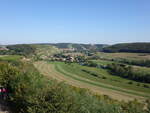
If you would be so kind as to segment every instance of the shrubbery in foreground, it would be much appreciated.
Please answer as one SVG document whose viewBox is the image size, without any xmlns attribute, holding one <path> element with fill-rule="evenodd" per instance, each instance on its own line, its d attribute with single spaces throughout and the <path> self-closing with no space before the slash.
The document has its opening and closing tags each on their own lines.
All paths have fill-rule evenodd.
<svg viewBox="0 0 150 113">
<path fill-rule="evenodd" d="M 17 113 L 49 113 L 148 113 L 148 109 L 144 111 L 143 109 L 143 105 L 135 101 L 127 103 L 123 102 L 120 102 L 113 100 L 106 96 L 98 96 L 90 94 L 90 92 L 86 91 L 86 90 L 70 86 L 67 85 L 63 83 L 57 83 L 57 81 L 45 79 L 42 75 L 38 73 L 36 69 L 30 64 L 23 64 L 21 63 L 16 66 L 12 66 L 12 64 L 6 62 L 2 62 L 1 64 L 0 62 L 0 85 L 6 86 L 9 91 L 9 96 L 8 100 L 9 104 L 14 112 Z"/>
</svg>

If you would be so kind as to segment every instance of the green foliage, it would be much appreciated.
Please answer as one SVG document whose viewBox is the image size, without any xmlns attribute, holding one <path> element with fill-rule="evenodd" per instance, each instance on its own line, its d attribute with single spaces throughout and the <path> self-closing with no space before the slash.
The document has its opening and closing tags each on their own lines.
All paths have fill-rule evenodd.
<svg viewBox="0 0 150 113">
<path fill-rule="evenodd" d="M 95 77 L 99 77 L 99 75 L 90 71 L 83 69 L 82 70 L 82 71 L 91 75 Z"/>
<path fill-rule="evenodd" d="M 128 66 L 123 64 L 111 63 L 113 64 L 108 64 L 107 67 L 113 74 L 120 76 L 124 78 L 126 78 L 137 81 L 146 83 L 150 83 L 150 74 L 148 73 L 137 72 L 130 66 Z"/>
<path fill-rule="evenodd" d="M 121 60 L 118 61 L 124 63 L 131 65 L 135 65 L 140 66 L 150 67 L 150 60 L 134 60 L 123 59 Z"/>
<path fill-rule="evenodd" d="M 22 57 L 18 55 L 5 55 L 0 57 L 0 61 L 9 61 L 7 62 L 17 61 L 21 59 Z"/>
<path fill-rule="evenodd" d="M 10 45 L 6 47 L 10 50 L 4 51 L 0 51 L 0 54 L 3 55 L 5 54 L 10 55 L 19 55 L 28 56 L 34 53 L 35 52 L 35 48 L 32 47 L 32 46 L 25 44 L 22 44 L 18 45 Z"/>
<path fill-rule="evenodd" d="M 84 63 L 85 66 L 96 67 L 99 65 L 95 62 L 91 61 L 88 61 Z"/>
<path fill-rule="evenodd" d="M 150 48 L 150 43 L 124 43 L 120 44 L 117 44 L 104 48 L 103 49 L 104 52 L 128 52 L 143 53 L 150 53 L 150 49 L 149 46 Z"/>
</svg>

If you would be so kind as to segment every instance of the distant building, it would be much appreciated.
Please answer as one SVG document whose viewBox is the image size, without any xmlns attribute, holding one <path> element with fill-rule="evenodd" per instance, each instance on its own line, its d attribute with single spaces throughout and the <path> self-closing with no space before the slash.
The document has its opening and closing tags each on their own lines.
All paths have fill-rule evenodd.
<svg viewBox="0 0 150 113">
<path fill-rule="evenodd" d="M 5 47 L 0 47 L 0 50 L 9 50 Z"/>
<path fill-rule="evenodd" d="M 75 48 L 65 48 L 61 49 L 63 52 L 71 52 L 75 51 Z"/>
<path fill-rule="evenodd" d="M 68 56 L 67 59 L 67 61 L 72 62 L 76 61 L 75 60 L 74 57 Z"/>
</svg>

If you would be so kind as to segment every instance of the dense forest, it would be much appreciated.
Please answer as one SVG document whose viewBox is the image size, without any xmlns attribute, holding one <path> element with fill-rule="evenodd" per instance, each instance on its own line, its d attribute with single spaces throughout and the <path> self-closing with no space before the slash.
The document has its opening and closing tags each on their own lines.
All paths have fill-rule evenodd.
<svg viewBox="0 0 150 113">
<path fill-rule="evenodd" d="M 107 47 L 103 48 L 103 52 L 128 52 L 143 53 L 150 53 L 150 43 L 123 43 L 121 44 L 117 44 Z"/>
</svg>

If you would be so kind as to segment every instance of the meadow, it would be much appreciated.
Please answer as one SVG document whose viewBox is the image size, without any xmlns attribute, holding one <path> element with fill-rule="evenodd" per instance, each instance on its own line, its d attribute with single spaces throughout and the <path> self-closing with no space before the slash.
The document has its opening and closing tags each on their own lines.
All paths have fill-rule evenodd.
<svg viewBox="0 0 150 113">
<path fill-rule="evenodd" d="M 0 55 L 0 61 L 16 61 L 21 59 L 22 58 L 24 57 L 17 55 Z"/>
<path fill-rule="evenodd" d="M 121 52 L 112 53 L 98 52 L 94 55 L 100 57 L 100 58 L 111 59 L 130 59 L 128 60 L 132 59 L 131 60 L 137 59 L 135 60 L 147 60 L 145 59 L 150 60 L 150 54 L 148 53 L 133 53 L 123 52 L 119 53 Z"/>
<path fill-rule="evenodd" d="M 103 69 L 99 69 L 91 67 L 82 66 L 78 64 L 74 63 L 68 64 L 61 62 L 48 62 L 50 63 L 42 62 L 38 62 L 38 63 L 34 65 L 44 74 L 46 74 L 46 75 L 61 81 L 68 81 L 65 83 L 68 83 L 72 85 L 76 85 L 77 82 L 79 82 L 79 85 L 82 86 L 84 85 L 86 87 L 82 87 L 84 88 L 93 89 L 93 87 L 96 87 L 97 91 L 96 92 L 107 95 L 115 99 L 122 100 L 126 100 L 124 101 L 130 100 L 134 100 L 132 99 L 137 98 L 139 101 L 140 99 L 142 100 L 150 97 L 149 92 L 150 94 L 150 89 L 148 88 L 143 88 L 141 83 L 141 86 L 137 86 L 138 82 L 133 81 L 132 80 L 133 84 L 128 84 L 131 80 L 124 79 L 120 77 L 110 75 L 107 71 Z M 116 97 L 116 94 L 118 94 L 120 95 Z M 87 70 L 87 72 L 86 72 L 82 70 Z M 132 97 L 133 98 L 128 98 L 128 97 Z M 101 88 L 103 89 L 98 89 Z M 96 75 L 98 76 L 95 76 Z"/>
</svg>

